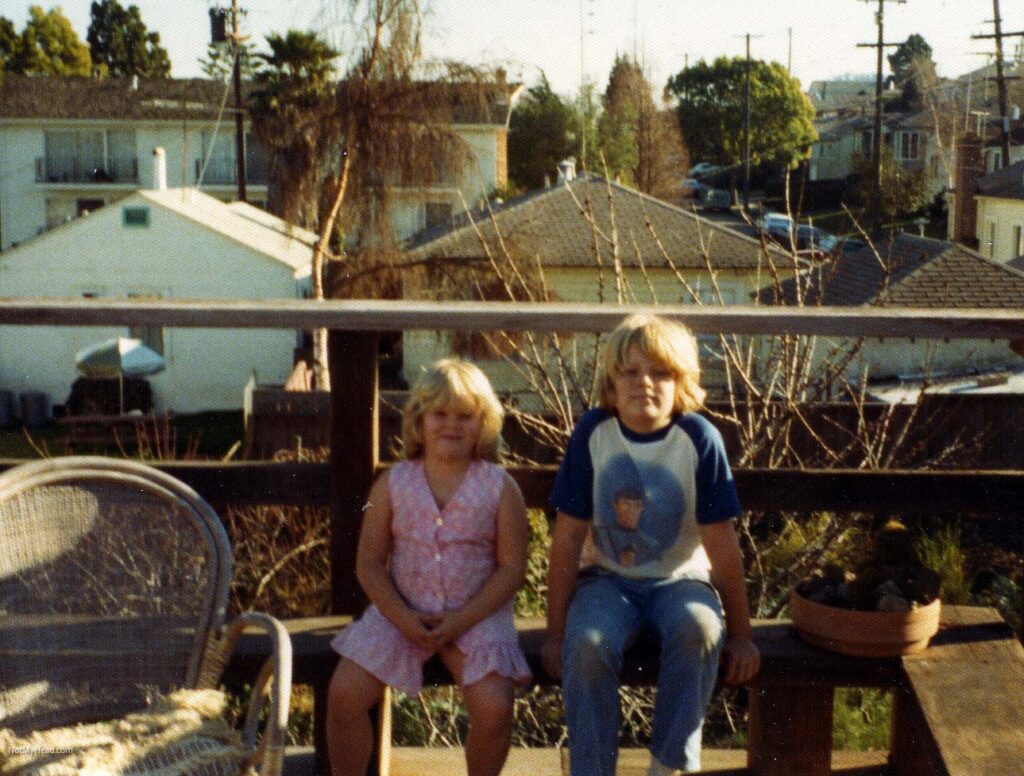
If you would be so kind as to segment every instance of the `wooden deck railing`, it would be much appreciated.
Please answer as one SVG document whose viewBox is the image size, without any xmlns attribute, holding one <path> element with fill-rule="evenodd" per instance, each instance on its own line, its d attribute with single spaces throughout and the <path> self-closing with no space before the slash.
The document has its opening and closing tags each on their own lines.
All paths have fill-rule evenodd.
<svg viewBox="0 0 1024 776">
<path fill-rule="evenodd" d="M 0 325 L 150 326 L 228 328 L 330 329 L 329 354 L 333 385 L 331 455 L 328 464 L 250 462 L 238 463 L 163 463 L 158 466 L 191 484 L 212 503 L 331 503 L 332 605 L 336 614 L 357 614 L 365 600 L 354 578 L 354 554 L 365 495 L 381 464 L 378 435 L 377 332 L 402 329 L 457 330 L 608 331 L 628 312 L 648 311 L 681 319 L 699 333 L 779 334 L 1024 340 L 1024 310 L 931 310 L 872 308 L 768 308 L 763 307 L 621 306 L 578 304 L 441 303 L 409 301 L 230 301 L 208 300 L 0 299 Z M 794 510 L 889 510 L 938 508 L 976 515 L 1019 514 L 1024 499 L 1024 472 L 795 471 L 738 469 L 735 473 L 744 504 L 751 509 L 785 506 Z M 531 506 L 543 506 L 554 473 L 550 468 L 514 470 Z M 766 734 L 765 745 L 772 745 L 774 737 Z"/>
</svg>

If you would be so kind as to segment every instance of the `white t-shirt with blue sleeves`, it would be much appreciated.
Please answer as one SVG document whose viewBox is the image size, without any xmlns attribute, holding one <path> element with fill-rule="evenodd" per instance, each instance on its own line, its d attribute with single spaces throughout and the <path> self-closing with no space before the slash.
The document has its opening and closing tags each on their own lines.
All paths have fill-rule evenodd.
<svg viewBox="0 0 1024 776">
<path fill-rule="evenodd" d="M 740 514 L 740 505 L 720 433 L 705 417 L 694 413 L 676 415 L 668 426 L 652 433 L 638 434 L 623 426 L 615 415 L 597 407 L 586 412 L 578 422 L 567 447 L 550 500 L 553 508 L 592 523 L 583 552 L 582 565 L 597 565 L 630 578 L 686 578 L 709 579 L 710 563 L 701 541 L 698 525 L 730 519 Z"/>
</svg>

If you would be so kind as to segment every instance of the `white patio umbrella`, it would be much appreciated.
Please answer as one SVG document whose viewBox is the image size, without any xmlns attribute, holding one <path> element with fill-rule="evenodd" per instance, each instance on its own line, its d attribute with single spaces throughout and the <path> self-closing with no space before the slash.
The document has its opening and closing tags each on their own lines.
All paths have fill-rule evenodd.
<svg viewBox="0 0 1024 776">
<path fill-rule="evenodd" d="M 117 378 L 119 382 L 119 404 L 122 414 L 124 410 L 124 394 L 123 381 L 125 377 L 152 375 L 166 368 L 166 361 L 161 355 L 138 339 L 120 336 L 87 347 L 77 352 L 75 361 L 77 370 L 86 377 L 101 378 Z"/>
</svg>

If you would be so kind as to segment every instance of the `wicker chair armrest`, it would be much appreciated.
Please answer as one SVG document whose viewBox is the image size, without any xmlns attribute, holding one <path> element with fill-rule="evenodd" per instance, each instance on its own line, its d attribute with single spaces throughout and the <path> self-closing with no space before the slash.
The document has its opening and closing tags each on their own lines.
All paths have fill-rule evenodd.
<svg viewBox="0 0 1024 776">
<path fill-rule="evenodd" d="M 292 677 L 292 651 L 290 638 L 282 623 L 272 616 L 263 613 L 249 612 L 238 616 L 226 627 L 221 645 L 226 660 L 233 651 L 243 631 L 248 627 L 256 627 L 265 631 L 271 640 L 271 655 L 262 666 L 253 688 L 246 714 L 243 732 L 243 743 L 247 756 L 247 764 L 262 776 L 280 776 L 283 766 L 286 731 L 289 713 Z M 264 699 L 269 694 L 270 711 L 258 742 L 260 716 Z"/>
</svg>

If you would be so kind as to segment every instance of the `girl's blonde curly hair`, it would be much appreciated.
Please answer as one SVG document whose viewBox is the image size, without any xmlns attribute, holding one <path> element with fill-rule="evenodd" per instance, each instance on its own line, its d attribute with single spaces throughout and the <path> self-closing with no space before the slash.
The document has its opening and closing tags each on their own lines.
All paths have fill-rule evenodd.
<svg viewBox="0 0 1024 776">
<path fill-rule="evenodd" d="M 424 372 L 411 391 L 402 413 L 402 433 L 403 455 L 407 460 L 423 456 L 422 418 L 428 411 L 451 404 L 468 407 L 480 415 L 482 422 L 481 430 L 474 453 L 475 457 L 494 462 L 498 461 L 501 444 L 501 433 L 504 417 L 504 410 L 487 377 L 476 365 L 458 358 L 446 358 L 436 362 Z"/>
</svg>

